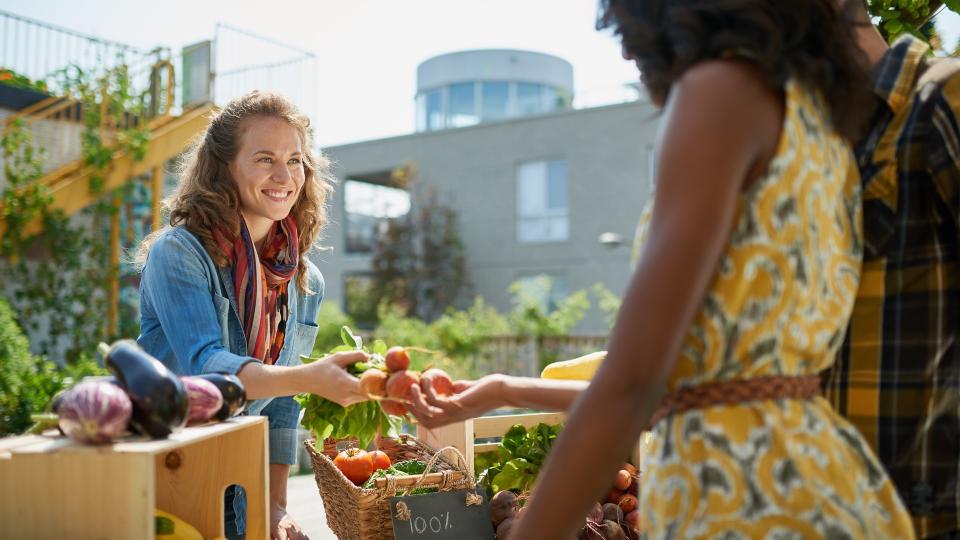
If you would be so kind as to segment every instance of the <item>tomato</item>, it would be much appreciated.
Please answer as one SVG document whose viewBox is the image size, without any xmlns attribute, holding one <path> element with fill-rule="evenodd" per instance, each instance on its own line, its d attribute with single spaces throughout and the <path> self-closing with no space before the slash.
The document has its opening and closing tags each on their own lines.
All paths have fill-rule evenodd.
<svg viewBox="0 0 960 540">
<path fill-rule="evenodd" d="M 357 485 L 362 485 L 373 474 L 374 470 L 373 462 L 369 453 L 363 450 L 356 448 L 352 448 L 340 452 L 334 460 L 335 466 L 350 480 Z"/>
<path fill-rule="evenodd" d="M 378 450 L 369 453 L 373 466 L 374 470 L 388 469 L 391 465 L 391 461 L 389 457 L 385 452 Z"/>
</svg>

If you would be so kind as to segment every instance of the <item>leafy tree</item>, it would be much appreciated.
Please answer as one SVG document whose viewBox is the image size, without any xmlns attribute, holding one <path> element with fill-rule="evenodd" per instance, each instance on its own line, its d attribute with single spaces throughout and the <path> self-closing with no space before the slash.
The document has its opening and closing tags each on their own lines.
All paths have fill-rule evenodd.
<svg viewBox="0 0 960 540">
<path fill-rule="evenodd" d="M 441 203 L 435 188 L 420 182 L 411 166 L 406 166 L 404 176 L 406 185 L 410 188 L 412 201 L 410 213 L 385 221 L 374 249 L 372 269 L 372 296 L 396 306 L 406 315 L 429 321 L 437 320 L 448 308 L 460 302 L 470 285 L 464 255 L 464 247 L 460 239 L 457 215 L 453 209 Z"/>
<path fill-rule="evenodd" d="M 960 12 L 960 0 L 867 0 L 868 11 L 875 18 L 875 22 L 883 35 L 891 41 L 903 33 L 911 33 L 928 41 L 936 48 L 940 48 L 939 43 L 939 38 L 931 21 L 932 17 L 945 8 L 955 12 Z"/>
</svg>

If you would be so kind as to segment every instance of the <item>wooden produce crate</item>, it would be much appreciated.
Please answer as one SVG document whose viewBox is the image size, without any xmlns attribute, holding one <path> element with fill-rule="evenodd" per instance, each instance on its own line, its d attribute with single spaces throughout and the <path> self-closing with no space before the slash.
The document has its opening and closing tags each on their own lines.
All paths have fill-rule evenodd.
<svg viewBox="0 0 960 540">
<path fill-rule="evenodd" d="M 164 440 L 150 440 L 139 437 L 126 438 L 109 445 L 87 447 L 54 435 L 19 437 L 0 439 L 0 538 L 61 539 L 151 539 L 155 538 L 154 509 L 158 508 L 174 514 L 196 527 L 205 538 L 224 537 L 224 489 L 236 483 L 245 487 L 247 499 L 247 539 L 268 539 L 268 451 L 267 422 L 264 417 L 235 417 L 225 422 L 186 428 Z"/>
<path fill-rule="evenodd" d="M 431 430 L 421 425 L 417 424 L 417 439 L 435 448 L 456 447 L 467 459 L 467 470 L 476 474 L 474 467 L 475 454 L 497 450 L 498 442 L 486 443 L 476 443 L 478 439 L 500 438 L 513 426 L 519 424 L 527 428 L 534 426 L 540 423 L 553 424 L 563 423 L 565 417 L 565 413 L 529 413 L 485 416 Z M 640 467 L 648 433 L 644 432 L 631 453 L 631 462 Z"/>
</svg>

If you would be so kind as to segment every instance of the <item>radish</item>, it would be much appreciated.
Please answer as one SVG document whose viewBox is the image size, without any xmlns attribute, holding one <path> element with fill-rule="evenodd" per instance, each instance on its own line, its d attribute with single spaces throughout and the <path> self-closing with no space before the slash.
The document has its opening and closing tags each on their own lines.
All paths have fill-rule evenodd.
<svg viewBox="0 0 960 540">
<path fill-rule="evenodd" d="M 126 431 L 132 415 L 132 402 L 124 390 L 114 384 L 104 381 L 87 381 L 77 384 L 64 395 L 58 404 L 59 424 L 60 428 L 69 438 L 84 444 L 105 444 L 120 436 Z"/>
</svg>

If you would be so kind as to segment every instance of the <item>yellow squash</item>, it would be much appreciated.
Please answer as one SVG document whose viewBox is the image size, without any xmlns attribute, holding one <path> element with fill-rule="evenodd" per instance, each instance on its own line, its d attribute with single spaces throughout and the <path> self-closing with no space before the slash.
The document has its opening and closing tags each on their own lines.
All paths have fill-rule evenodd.
<svg viewBox="0 0 960 540">
<path fill-rule="evenodd" d="M 203 540 L 203 537 L 196 528 L 174 515 L 159 509 L 155 509 L 155 540 Z"/>
<path fill-rule="evenodd" d="M 597 351 L 574 359 L 555 362 L 546 366 L 541 373 L 541 378 L 548 379 L 575 380 L 590 381 L 606 356 L 607 351 Z"/>
</svg>

